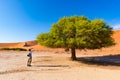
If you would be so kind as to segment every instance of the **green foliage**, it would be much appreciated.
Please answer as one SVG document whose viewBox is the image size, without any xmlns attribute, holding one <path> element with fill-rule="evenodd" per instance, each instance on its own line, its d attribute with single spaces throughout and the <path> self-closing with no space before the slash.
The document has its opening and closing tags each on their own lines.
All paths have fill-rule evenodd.
<svg viewBox="0 0 120 80">
<path fill-rule="evenodd" d="M 0 48 L 0 50 L 8 50 L 19 51 L 28 51 L 26 49 L 20 48 Z"/>
<path fill-rule="evenodd" d="M 44 45 L 50 47 L 62 47 L 66 48 L 66 47 L 70 48 L 87 49 L 98 49 L 103 47 L 107 47 L 113 45 L 114 43 L 114 41 L 111 36 L 113 32 L 112 33 L 112 28 L 108 25 L 102 20 L 88 20 L 86 17 L 82 16 L 73 16 L 69 17 L 65 17 L 61 18 L 58 22 L 53 24 L 51 29 L 49 33 L 47 33 L 39 34 L 37 37 L 37 41 L 42 45 Z"/>
<path fill-rule="evenodd" d="M 115 44 L 114 41 L 111 36 L 112 36 L 112 28 L 108 25 L 102 20 L 88 20 L 86 17 L 82 16 L 73 16 L 69 17 L 65 17 L 61 18 L 58 22 L 53 24 L 51 29 L 49 33 L 47 33 L 39 34 L 37 37 L 37 41 L 42 45 L 50 47 L 60 47 L 69 49 L 70 47 L 72 55 L 71 56 L 72 60 L 76 60 L 75 49 L 99 49 L 103 47 L 107 47 Z"/>
</svg>

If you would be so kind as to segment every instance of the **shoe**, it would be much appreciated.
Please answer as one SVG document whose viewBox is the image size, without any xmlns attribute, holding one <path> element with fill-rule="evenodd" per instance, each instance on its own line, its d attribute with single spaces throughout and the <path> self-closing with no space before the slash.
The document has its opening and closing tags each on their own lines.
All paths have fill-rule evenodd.
<svg viewBox="0 0 120 80">
<path fill-rule="evenodd" d="M 30 67 L 32 65 L 26 65 Z"/>
</svg>

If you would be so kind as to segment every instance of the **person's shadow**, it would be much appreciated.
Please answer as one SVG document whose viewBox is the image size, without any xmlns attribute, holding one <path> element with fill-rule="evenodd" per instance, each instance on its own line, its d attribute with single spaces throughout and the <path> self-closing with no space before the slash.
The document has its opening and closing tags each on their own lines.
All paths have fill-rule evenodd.
<svg viewBox="0 0 120 80">
<path fill-rule="evenodd" d="M 88 64 L 97 65 L 101 65 L 108 66 L 106 65 L 116 66 L 120 66 L 120 54 L 118 55 L 113 55 L 101 56 L 87 57 L 81 57 L 77 58 L 77 61 L 80 62 Z"/>
<path fill-rule="evenodd" d="M 32 65 L 32 67 L 69 67 L 69 65 Z"/>
</svg>

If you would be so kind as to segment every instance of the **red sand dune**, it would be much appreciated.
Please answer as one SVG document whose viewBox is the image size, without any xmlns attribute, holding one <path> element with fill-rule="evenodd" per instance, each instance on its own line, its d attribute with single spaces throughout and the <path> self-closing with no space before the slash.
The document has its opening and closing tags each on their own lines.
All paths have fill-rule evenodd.
<svg viewBox="0 0 120 80">
<path fill-rule="evenodd" d="M 24 49 L 34 48 L 34 50 L 39 51 L 49 51 L 52 52 L 50 51 L 55 52 L 57 53 L 58 52 L 62 53 L 61 52 L 63 53 L 64 51 L 64 49 L 60 48 L 53 48 L 55 49 L 51 48 L 48 48 L 44 46 L 39 45 L 36 41 L 27 41 L 25 42 L 11 43 L 0 43 L 0 48 L 26 48 Z M 80 50 L 82 51 L 78 50 L 77 49 L 77 53 L 85 54 L 89 54 L 87 53 L 92 54 L 119 54 L 120 52 L 120 30 L 116 30 L 115 32 L 114 30 L 114 33 L 112 37 L 114 38 L 116 45 L 106 48 L 104 48 L 97 50 L 99 49 L 95 50 L 86 50 L 88 51 Z"/>
</svg>

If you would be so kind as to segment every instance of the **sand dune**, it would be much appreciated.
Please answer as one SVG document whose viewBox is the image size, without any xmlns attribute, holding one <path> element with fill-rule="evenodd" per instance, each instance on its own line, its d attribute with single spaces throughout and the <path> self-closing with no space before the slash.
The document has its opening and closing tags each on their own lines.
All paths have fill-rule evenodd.
<svg viewBox="0 0 120 80">
<path fill-rule="evenodd" d="M 18 42 L 19 43 L 0 43 L 0 48 L 26 48 L 24 49 L 34 48 L 34 50 L 41 51 L 52 51 L 53 53 L 53 51 L 57 53 L 62 52 L 64 52 L 64 49 L 60 48 L 53 48 L 55 49 L 51 48 L 48 48 L 44 46 L 39 45 L 37 42 L 38 41 L 33 40 L 35 41 Z M 116 30 L 115 32 L 114 30 L 114 33 L 112 37 L 114 38 L 116 45 L 106 48 L 103 48 L 99 50 L 89 50 L 85 51 L 83 50 L 81 51 L 77 50 L 76 49 L 77 53 L 88 54 L 88 53 L 91 54 L 114 54 L 112 53 L 116 54 L 120 53 L 120 30 Z"/>
<path fill-rule="evenodd" d="M 15 47 L 19 46 L 20 47 L 24 44 L 22 43 L 0 43 L 0 48 L 6 48 Z"/>
</svg>

